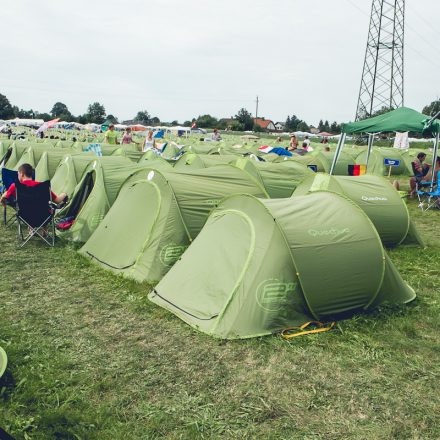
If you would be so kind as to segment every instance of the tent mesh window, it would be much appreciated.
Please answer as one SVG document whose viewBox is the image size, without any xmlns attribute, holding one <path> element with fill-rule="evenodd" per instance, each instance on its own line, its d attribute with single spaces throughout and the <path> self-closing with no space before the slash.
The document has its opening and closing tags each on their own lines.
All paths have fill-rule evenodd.
<svg viewBox="0 0 440 440">
<path fill-rule="evenodd" d="M 95 182 L 95 171 L 91 171 L 85 176 L 82 187 L 77 193 L 75 197 L 72 201 L 69 209 L 65 217 L 71 217 L 76 218 L 78 214 L 81 210 L 88 198 L 93 189 Z"/>
</svg>

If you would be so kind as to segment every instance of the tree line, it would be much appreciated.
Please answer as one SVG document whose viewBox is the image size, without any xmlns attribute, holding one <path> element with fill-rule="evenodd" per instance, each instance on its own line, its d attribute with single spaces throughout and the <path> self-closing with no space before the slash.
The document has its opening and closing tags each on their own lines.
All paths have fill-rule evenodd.
<svg viewBox="0 0 440 440">
<path fill-rule="evenodd" d="M 92 123 L 101 124 L 107 120 L 115 124 L 119 122 L 117 117 L 111 114 L 107 114 L 104 106 L 98 102 L 89 104 L 85 113 L 81 115 L 75 116 L 70 112 L 66 104 L 60 102 L 56 102 L 49 113 L 42 113 L 32 110 L 23 110 L 11 104 L 5 95 L 0 94 L 0 119 L 11 119 L 16 117 L 21 118 L 50 120 L 51 119 L 58 118 L 71 122 L 77 122 L 83 124 Z M 261 127 L 255 123 L 255 119 L 247 109 L 241 108 L 236 115 L 230 118 L 223 118 L 219 119 L 208 114 L 200 115 L 184 122 L 184 126 L 191 126 L 195 123 L 198 127 L 209 128 L 230 129 L 234 131 L 264 131 Z M 305 121 L 300 119 L 295 114 L 287 116 L 284 126 L 284 130 L 289 132 L 300 131 L 309 132 L 312 126 Z M 139 110 L 131 122 L 146 125 L 157 125 L 161 123 L 160 119 L 156 116 L 152 117 L 147 110 Z M 316 128 L 321 132 L 328 132 L 336 134 L 341 132 L 341 125 L 335 121 L 331 123 L 327 120 L 321 119 Z M 436 115 L 440 110 L 440 99 L 438 99 L 423 108 L 422 113 L 432 116 Z M 393 109 L 384 107 L 384 108 L 374 113 L 372 116 L 384 113 Z M 173 120 L 170 125 L 179 125 L 179 121 Z"/>
<path fill-rule="evenodd" d="M 69 110 L 66 104 L 59 102 L 55 103 L 49 113 L 45 112 L 41 113 L 32 109 L 28 110 L 21 109 L 16 106 L 11 104 L 8 98 L 4 95 L 0 93 L 0 119 L 6 120 L 15 118 L 34 119 L 42 119 L 46 121 L 57 118 L 70 122 L 77 122 L 83 124 L 92 123 L 101 124 L 106 121 L 114 123 L 119 123 L 118 118 L 111 114 L 107 114 L 104 106 L 98 102 L 89 104 L 85 113 L 77 116 L 73 115 Z M 147 125 L 155 125 L 161 122 L 158 117 L 152 117 L 146 110 L 142 110 L 137 113 L 133 119 L 133 123 L 137 123 Z"/>
</svg>

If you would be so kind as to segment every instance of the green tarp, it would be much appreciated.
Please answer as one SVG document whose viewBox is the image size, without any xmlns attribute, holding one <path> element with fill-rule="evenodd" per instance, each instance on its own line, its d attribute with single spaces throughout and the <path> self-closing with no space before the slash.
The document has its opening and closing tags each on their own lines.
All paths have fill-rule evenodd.
<svg viewBox="0 0 440 440">
<path fill-rule="evenodd" d="M 330 192 L 315 192 L 309 195 L 290 199 L 260 199 L 247 195 L 237 195 L 226 199 L 213 211 L 201 232 L 181 258 L 148 296 L 151 301 L 169 310 L 197 329 L 216 337 L 230 339 L 260 336 L 302 324 L 312 319 L 327 320 L 344 317 L 384 303 L 401 304 L 411 301 L 415 296 L 413 290 L 404 282 L 384 251 L 378 234 L 365 213 L 346 198 Z"/>
<path fill-rule="evenodd" d="M 433 136 L 440 131 L 440 121 L 436 120 L 429 127 L 425 124 L 430 120 L 430 116 L 425 115 L 407 107 L 402 107 L 395 110 L 367 119 L 349 123 L 343 124 L 342 128 L 342 132 L 347 134 L 368 133 L 393 132 L 392 131 L 421 133 L 427 136 Z"/>
</svg>

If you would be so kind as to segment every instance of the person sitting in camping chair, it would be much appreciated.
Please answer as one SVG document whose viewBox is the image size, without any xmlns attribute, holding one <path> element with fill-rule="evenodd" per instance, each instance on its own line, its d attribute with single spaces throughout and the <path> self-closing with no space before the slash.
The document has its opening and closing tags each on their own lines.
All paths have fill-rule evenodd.
<svg viewBox="0 0 440 440">
<path fill-rule="evenodd" d="M 46 181 L 41 183 L 32 179 L 33 169 L 31 165 L 27 164 L 23 164 L 18 169 L 18 181 L 10 186 L 8 190 L 0 199 L 1 204 L 13 197 L 16 199 L 17 218 L 19 237 L 21 237 L 23 247 L 32 237 L 37 236 L 44 240 L 49 246 L 54 246 L 55 238 L 55 230 L 53 218 L 55 214 L 55 210 L 60 208 L 57 204 L 66 201 L 66 195 L 63 193 L 58 196 L 50 191 L 50 181 Z M 26 237 L 23 234 L 23 225 L 28 227 L 28 233 Z M 51 234 L 47 229 L 50 225 L 52 226 Z"/>
<path fill-rule="evenodd" d="M 423 163 L 426 158 L 426 154 L 422 152 L 417 154 L 417 159 L 411 162 L 412 169 L 414 174 L 414 176 L 410 178 L 410 197 L 413 198 L 416 194 L 417 188 L 419 184 L 423 181 L 425 177 L 428 173 L 430 168 L 429 164 Z"/>
<path fill-rule="evenodd" d="M 40 182 L 33 180 L 33 167 L 29 164 L 22 164 L 18 169 L 18 181 L 22 184 L 26 186 L 32 187 L 38 185 Z M 13 182 L 9 187 L 7 191 L 2 195 L 0 199 L 0 203 L 5 204 L 14 201 L 16 198 L 16 186 Z M 62 193 L 58 196 L 52 192 L 51 193 L 52 201 L 57 204 L 63 202 L 68 194 Z"/>
</svg>

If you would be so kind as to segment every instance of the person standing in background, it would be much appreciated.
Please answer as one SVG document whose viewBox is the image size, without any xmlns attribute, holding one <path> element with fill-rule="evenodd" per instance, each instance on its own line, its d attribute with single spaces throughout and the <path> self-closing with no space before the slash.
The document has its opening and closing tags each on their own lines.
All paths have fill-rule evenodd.
<svg viewBox="0 0 440 440">
<path fill-rule="evenodd" d="M 105 133 L 105 142 L 111 145 L 118 145 L 119 143 L 118 139 L 118 135 L 116 131 L 115 132 L 114 124 L 110 124 L 107 131 Z"/>
</svg>

